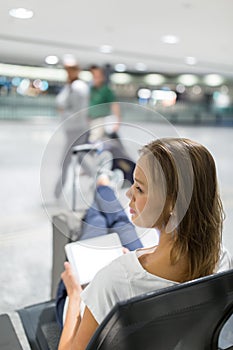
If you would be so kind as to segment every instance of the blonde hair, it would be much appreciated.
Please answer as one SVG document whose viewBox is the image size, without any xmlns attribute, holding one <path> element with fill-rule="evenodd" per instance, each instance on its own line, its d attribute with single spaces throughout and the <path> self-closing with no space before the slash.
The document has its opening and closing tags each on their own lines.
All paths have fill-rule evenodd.
<svg viewBox="0 0 233 350">
<path fill-rule="evenodd" d="M 188 260 L 187 274 L 185 275 L 184 280 L 190 280 L 208 275 L 214 272 L 216 265 L 219 261 L 222 237 L 222 225 L 224 216 L 222 204 L 219 196 L 215 163 L 213 158 L 209 151 L 199 143 L 183 138 L 168 138 L 157 140 L 143 147 L 141 151 L 141 155 L 153 155 L 153 157 L 148 157 L 149 161 L 149 173 L 153 181 L 164 178 L 166 186 L 166 195 L 164 207 L 162 213 L 157 221 L 157 228 L 166 227 L 173 216 L 177 224 L 172 231 L 174 239 L 170 257 L 172 264 L 176 264 L 181 258 L 187 256 Z M 153 158 L 161 165 L 162 173 L 158 174 Z"/>
</svg>

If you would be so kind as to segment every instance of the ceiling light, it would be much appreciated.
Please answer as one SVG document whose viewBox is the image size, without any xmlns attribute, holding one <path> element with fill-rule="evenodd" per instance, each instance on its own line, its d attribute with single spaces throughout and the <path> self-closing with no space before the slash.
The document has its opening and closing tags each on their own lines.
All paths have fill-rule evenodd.
<svg viewBox="0 0 233 350">
<path fill-rule="evenodd" d="M 53 55 L 50 55 L 45 58 L 45 62 L 48 64 L 53 65 L 57 64 L 59 60 L 57 56 Z"/>
<path fill-rule="evenodd" d="M 163 42 L 167 44 L 175 44 L 179 42 L 179 38 L 177 36 L 173 35 L 165 35 L 161 37 L 162 42 Z"/>
<path fill-rule="evenodd" d="M 147 66 L 143 63 L 142 62 L 138 62 L 137 64 L 136 62 L 135 69 L 138 71 L 146 71 L 147 70 Z"/>
<path fill-rule="evenodd" d="M 191 65 L 195 65 L 197 63 L 197 59 L 195 57 L 189 56 L 187 57 L 185 57 L 185 63 Z"/>
<path fill-rule="evenodd" d="M 109 54 L 113 52 L 113 47 L 110 45 L 102 45 L 101 47 L 100 45 L 99 51 L 102 53 Z"/>
<path fill-rule="evenodd" d="M 51 68 L 26 66 L 14 65 L 0 63 L 0 76 L 15 77 L 27 78 L 34 79 L 38 78 L 38 76 L 42 79 L 50 81 L 61 82 L 65 82 L 67 78 L 67 75 L 64 69 Z"/>
<path fill-rule="evenodd" d="M 163 75 L 159 74 L 149 74 L 145 76 L 145 82 L 150 85 L 160 85 L 164 83 L 165 79 Z"/>
<path fill-rule="evenodd" d="M 184 75 L 180 75 L 180 77 L 178 79 L 179 83 L 180 83 L 186 86 L 192 86 L 198 83 L 198 79 L 197 76 L 190 74 L 182 74 Z"/>
<path fill-rule="evenodd" d="M 209 86 L 217 86 L 221 85 L 224 81 L 223 77 L 217 74 L 211 74 L 207 75 L 204 79 L 205 83 Z"/>
<path fill-rule="evenodd" d="M 121 63 L 117 63 L 119 64 L 116 64 L 114 68 L 116 69 L 114 70 L 118 72 L 122 72 L 126 71 L 126 65 Z"/>
<path fill-rule="evenodd" d="M 125 73 L 113 73 L 110 78 L 111 81 L 116 84 L 129 84 L 131 81 L 131 76 L 129 74 Z"/>
<path fill-rule="evenodd" d="M 15 8 L 10 10 L 9 11 L 9 15 L 16 18 L 21 19 L 29 19 L 33 17 L 33 11 L 25 8 Z"/>
</svg>

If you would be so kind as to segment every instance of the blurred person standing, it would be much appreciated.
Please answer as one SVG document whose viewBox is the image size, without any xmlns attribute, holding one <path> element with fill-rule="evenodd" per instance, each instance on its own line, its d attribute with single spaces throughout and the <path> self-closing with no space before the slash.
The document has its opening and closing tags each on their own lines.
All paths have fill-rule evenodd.
<svg viewBox="0 0 233 350">
<path fill-rule="evenodd" d="M 118 133 L 120 125 L 121 119 L 120 106 L 116 99 L 115 95 L 106 82 L 106 78 L 104 70 L 100 67 L 96 66 L 91 66 L 90 71 L 93 77 L 93 83 L 90 89 L 90 106 L 89 110 L 90 126 L 90 131 L 89 142 L 95 142 L 104 138 L 108 138 L 109 142 L 104 142 L 104 149 L 112 153 L 113 163 L 112 170 L 119 169 L 123 171 L 125 180 L 128 180 L 131 184 L 133 181 L 133 174 L 135 163 L 127 153 L 123 144 L 121 141 Z"/>
<path fill-rule="evenodd" d="M 57 199 L 61 195 L 62 187 L 65 183 L 67 176 L 68 167 L 71 162 L 71 154 L 72 156 L 71 148 L 74 146 L 87 143 L 89 135 L 88 132 L 88 120 L 87 109 L 89 105 L 89 89 L 87 84 L 83 81 L 79 79 L 80 68 L 75 58 L 71 55 L 65 55 L 63 61 L 64 68 L 67 74 L 67 81 L 65 85 L 57 96 L 56 99 L 56 104 L 63 123 L 62 126 L 65 137 L 65 142 L 63 154 L 61 161 L 62 171 L 55 188 L 55 196 Z"/>
<path fill-rule="evenodd" d="M 107 84 L 104 69 L 98 66 L 94 65 L 89 68 L 93 78 L 92 86 L 90 88 L 90 105 L 89 114 L 91 130 L 90 131 L 90 136 L 89 138 L 90 142 L 94 142 L 102 138 L 106 132 L 111 135 L 115 138 L 119 129 L 121 119 L 120 114 L 120 108 L 115 96 L 115 95 L 111 89 Z M 114 122 L 111 126 L 105 123 Z"/>
</svg>

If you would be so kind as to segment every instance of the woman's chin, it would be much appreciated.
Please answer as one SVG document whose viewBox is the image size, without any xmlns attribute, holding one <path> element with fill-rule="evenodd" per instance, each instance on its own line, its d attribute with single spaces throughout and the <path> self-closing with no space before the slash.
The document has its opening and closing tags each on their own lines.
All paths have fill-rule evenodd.
<svg viewBox="0 0 233 350">
<path fill-rule="evenodd" d="M 136 226 L 144 228 L 154 228 L 155 226 L 154 221 L 153 223 L 150 218 L 149 220 L 148 217 L 146 221 L 144 217 L 144 220 L 142 217 L 135 214 L 131 214 L 131 222 Z"/>
<path fill-rule="evenodd" d="M 146 227 L 145 224 L 146 223 L 142 220 L 141 220 L 140 216 L 135 215 L 137 214 L 132 214 L 134 215 L 131 215 L 131 220 L 134 225 L 140 227 Z"/>
<path fill-rule="evenodd" d="M 137 222 L 138 220 L 138 216 L 135 214 L 131 214 L 131 222 L 138 226 Z"/>
</svg>

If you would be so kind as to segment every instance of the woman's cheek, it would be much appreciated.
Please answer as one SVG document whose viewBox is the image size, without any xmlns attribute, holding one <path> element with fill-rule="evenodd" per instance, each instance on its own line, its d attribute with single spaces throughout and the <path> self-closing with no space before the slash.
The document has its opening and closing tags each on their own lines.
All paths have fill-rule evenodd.
<svg viewBox="0 0 233 350">
<path fill-rule="evenodd" d="M 144 227 L 151 227 L 149 228 L 155 227 L 157 222 L 160 217 L 163 210 L 164 205 L 163 201 L 155 201 L 154 198 L 152 199 L 148 199 L 144 208 L 142 212 L 141 219 L 143 222 Z"/>
</svg>

